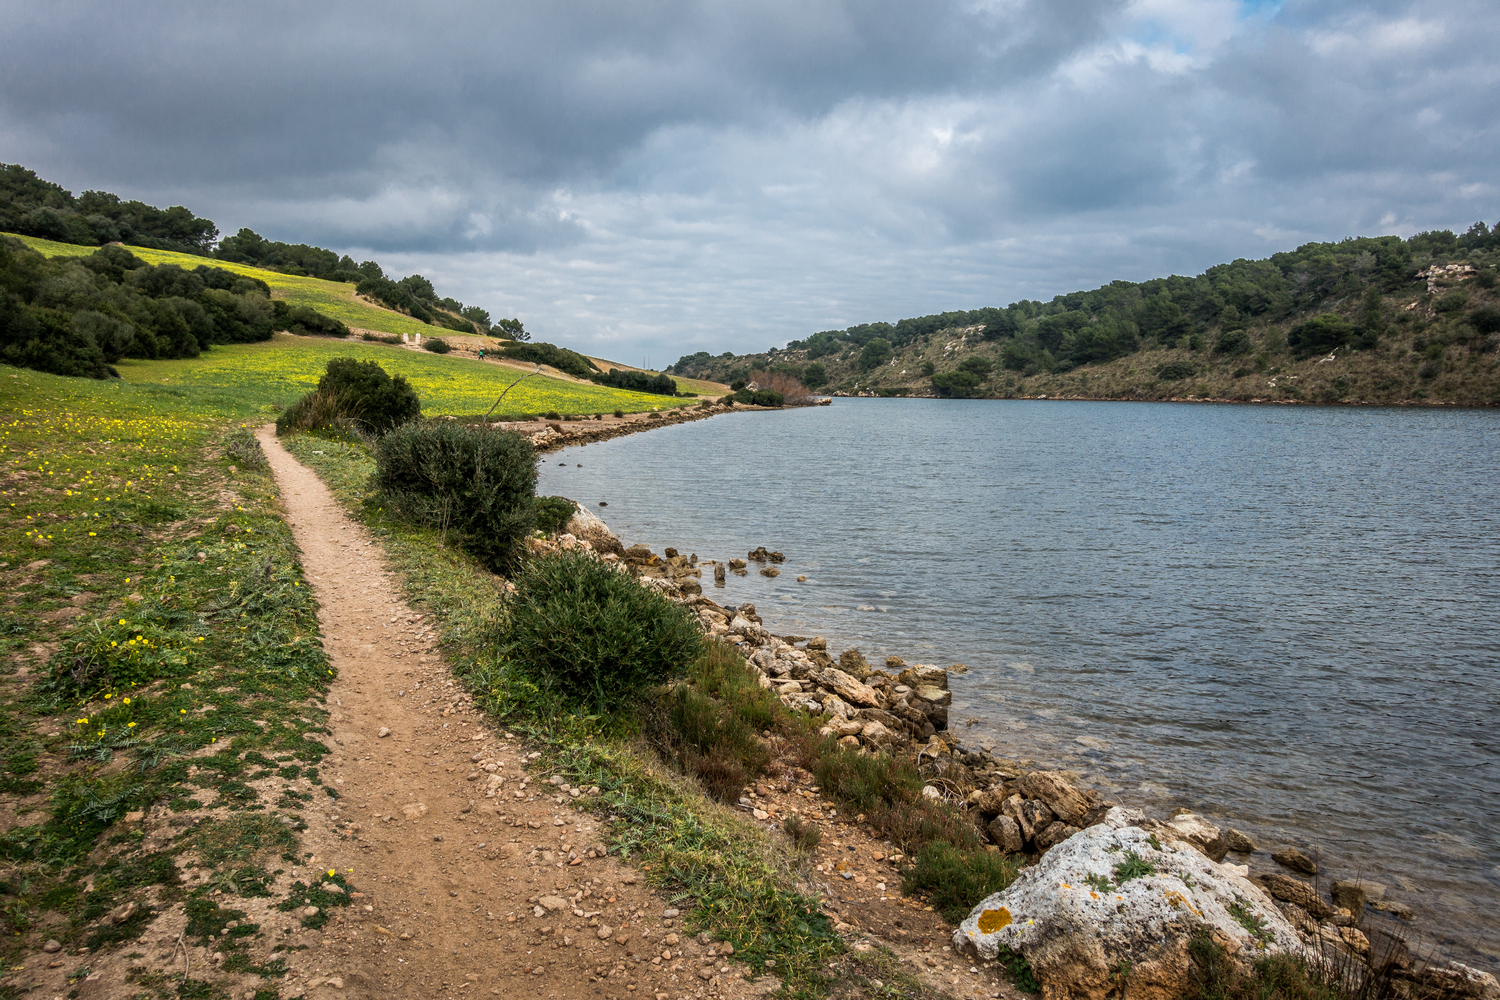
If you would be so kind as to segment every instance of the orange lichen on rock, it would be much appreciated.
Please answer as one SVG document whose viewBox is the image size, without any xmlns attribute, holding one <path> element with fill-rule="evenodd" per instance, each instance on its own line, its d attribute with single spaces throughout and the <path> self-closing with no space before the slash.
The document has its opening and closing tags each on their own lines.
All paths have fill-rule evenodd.
<svg viewBox="0 0 1500 1000">
<path fill-rule="evenodd" d="M 1012 916 L 1008 909 L 1003 907 L 998 909 L 986 909 L 980 916 L 978 922 L 978 928 L 982 934 L 991 934 L 1012 923 Z"/>
</svg>

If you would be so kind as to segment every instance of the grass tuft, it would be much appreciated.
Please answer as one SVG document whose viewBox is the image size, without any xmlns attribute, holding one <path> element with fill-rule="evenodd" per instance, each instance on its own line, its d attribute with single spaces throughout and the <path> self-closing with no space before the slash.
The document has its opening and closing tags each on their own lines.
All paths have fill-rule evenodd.
<svg viewBox="0 0 1500 1000">
<path fill-rule="evenodd" d="M 951 923 L 958 924 L 985 898 L 1008 888 L 1019 875 L 1019 864 L 1009 856 L 982 850 L 961 850 L 939 840 L 918 850 L 913 863 L 903 872 L 903 891 L 909 894 L 922 894 L 928 897 L 931 905 Z"/>
</svg>

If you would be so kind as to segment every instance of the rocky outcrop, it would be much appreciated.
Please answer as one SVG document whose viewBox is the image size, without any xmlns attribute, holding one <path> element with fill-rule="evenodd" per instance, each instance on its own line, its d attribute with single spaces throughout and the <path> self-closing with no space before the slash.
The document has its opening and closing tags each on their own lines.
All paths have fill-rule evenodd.
<svg viewBox="0 0 1500 1000">
<path fill-rule="evenodd" d="M 1456 962 L 1451 962 L 1444 965 L 1429 965 L 1420 969 L 1398 970 L 1393 977 L 1390 994 L 1398 1000 L 1430 1000 L 1435 997 L 1444 1000 L 1500 1000 L 1500 982 L 1493 975 Z"/>
<path fill-rule="evenodd" d="M 1118 991 L 1133 998 L 1176 998 L 1190 991 L 1193 985 L 1188 943 L 1194 934 L 1206 932 L 1236 961 L 1247 964 L 1269 953 L 1301 949 L 1299 936 L 1265 893 L 1230 867 L 1214 863 L 1197 850 L 1164 844 L 1140 827 L 1104 823 L 1069 837 L 1021 875 L 1011 887 L 982 901 L 954 932 L 955 949 L 992 960 L 1005 948 L 1026 958 L 1046 997 L 1098 1000 Z M 1127 815 L 1116 809 L 1111 815 L 1117 822 Z"/>
<path fill-rule="evenodd" d="M 589 542 L 594 550 L 602 554 L 607 553 L 623 555 L 625 550 L 619 539 L 610 530 L 605 522 L 575 501 L 576 511 L 565 526 L 565 532 L 580 540 Z"/>
</svg>

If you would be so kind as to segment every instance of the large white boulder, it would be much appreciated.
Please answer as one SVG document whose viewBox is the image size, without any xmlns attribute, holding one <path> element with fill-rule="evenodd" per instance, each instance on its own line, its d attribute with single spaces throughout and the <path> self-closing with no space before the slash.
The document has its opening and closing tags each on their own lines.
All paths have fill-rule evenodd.
<svg viewBox="0 0 1500 1000">
<path fill-rule="evenodd" d="M 1117 808 L 1103 824 L 1081 831 L 1051 849 L 1007 890 L 988 897 L 973 910 L 954 934 L 954 948 L 992 960 L 1004 949 L 1025 957 L 1048 1000 L 1100 1000 L 1123 986 L 1132 1000 L 1165 1000 L 1181 996 L 1193 987 L 1188 943 L 1200 928 L 1236 960 L 1247 963 L 1271 952 L 1299 950 L 1299 937 L 1269 897 L 1232 868 L 1215 863 L 1196 850 L 1163 842 L 1139 827 L 1119 824 L 1129 814 Z"/>
<path fill-rule="evenodd" d="M 575 511 L 565 527 L 565 531 L 576 538 L 590 542 L 596 552 L 621 554 L 625 551 L 622 543 L 610 530 L 604 521 L 575 501 Z"/>
</svg>

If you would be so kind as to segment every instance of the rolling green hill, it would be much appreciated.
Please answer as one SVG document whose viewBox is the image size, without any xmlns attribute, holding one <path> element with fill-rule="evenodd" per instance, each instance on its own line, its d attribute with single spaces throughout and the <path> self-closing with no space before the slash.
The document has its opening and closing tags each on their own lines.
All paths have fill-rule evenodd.
<svg viewBox="0 0 1500 1000">
<path fill-rule="evenodd" d="M 252 402 L 262 414 L 276 413 L 313 387 L 331 358 L 350 355 L 379 361 L 389 373 L 404 375 L 417 389 L 426 411 L 434 415 L 484 414 L 508 385 L 537 367 L 496 363 L 493 349 L 503 341 L 439 330 L 407 315 L 358 300 L 351 284 L 292 275 L 176 252 L 137 247 L 94 248 L 19 236 L 25 247 L 0 244 L 0 274 L 14 289 L 0 282 L 0 360 L 53 374 L 105 378 L 117 374 L 127 382 L 150 386 L 155 393 L 240 409 Z M 504 413 L 579 415 L 623 410 L 637 412 L 686 404 L 677 398 L 605 387 L 550 371 L 519 383 L 505 398 Z M 451 336 L 454 350 L 446 355 L 339 336 L 291 336 L 277 329 L 280 315 L 266 294 L 295 308 L 304 307 L 378 334 L 414 333 Z M 491 360 L 479 361 L 477 347 L 490 348 Z M 519 345 L 534 351 L 547 345 Z"/>
<path fill-rule="evenodd" d="M 1038 301 L 825 331 L 757 355 L 687 355 L 670 369 L 671 373 L 728 382 L 778 371 L 801 378 L 809 387 L 840 394 L 961 398 L 1037 397 L 1500 405 L 1500 237 L 1480 222 L 1461 236 L 1444 232 L 1307 245 L 1265 260 L 1237 260 L 1193 278 L 1175 276 L 1138 283 L 1117 281 L 1100 288 Z"/>
<path fill-rule="evenodd" d="M 272 298 L 286 300 L 289 304 L 310 307 L 351 327 L 389 334 L 441 335 L 446 332 L 412 317 L 356 298 L 354 284 L 286 274 L 246 265 L 184 253 L 128 245 L 130 253 L 152 265 L 174 264 L 189 271 L 204 264 L 263 281 L 272 288 Z M 48 257 L 87 257 L 99 248 L 58 242 L 17 234 L 0 234 L 10 235 Z"/>
</svg>

